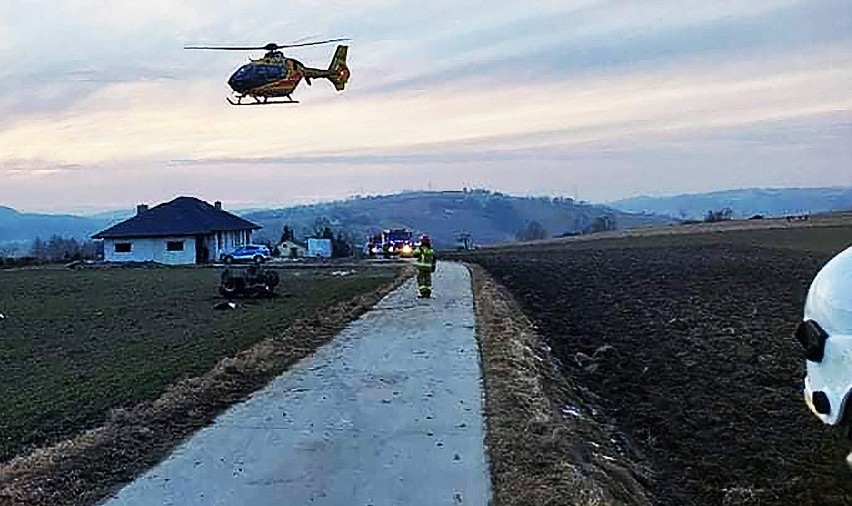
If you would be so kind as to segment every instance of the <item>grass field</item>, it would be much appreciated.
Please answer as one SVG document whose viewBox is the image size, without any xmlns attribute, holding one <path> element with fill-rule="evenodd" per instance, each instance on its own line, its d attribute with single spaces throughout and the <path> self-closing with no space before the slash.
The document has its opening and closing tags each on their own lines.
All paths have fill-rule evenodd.
<svg viewBox="0 0 852 506">
<path fill-rule="evenodd" d="M 221 298 L 217 295 L 218 271 L 207 269 L 154 268 L 150 269 L 23 270 L 0 271 L 0 313 L 7 315 L 0 323 L 0 462 L 60 438 L 68 437 L 104 421 L 112 408 L 133 406 L 139 402 L 153 399 L 177 380 L 202 375 L 221 360 L 265 338 L 280 335 L 295 319 L 312 315 L 330 305 L 370 291 L 390 281 L 397 274 L 394 268 L 365 268 L 350 276 L 332 276 L 328 271 L 282 270 L 282 282 L 276 291 L 292 295 L 269 300 L 240 301 L 237 311 L 214 311 L 211 306 Z"/>
</svg>

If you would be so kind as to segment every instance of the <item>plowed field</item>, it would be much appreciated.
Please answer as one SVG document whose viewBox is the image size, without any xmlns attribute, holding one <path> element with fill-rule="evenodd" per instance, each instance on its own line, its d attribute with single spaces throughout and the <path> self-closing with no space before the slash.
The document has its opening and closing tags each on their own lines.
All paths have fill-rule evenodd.
<svg viewBox="0 0 852 506">
<path fill-rule="evenodd" d="M 811 415 L 802 400 L 803 360 L 791 334 L 800 316 L 809 282 L 837 247 L 773 248 L 739 242 L 710 244 L 685 238 L 666 238 L 657 248 L 650 239 L 632 247 L 630 241 L 558 247 L 488 250 L 464 257 L 483 266 L 516 296 L 560 361 L 561 371 L 630 440 L 654 473 L 648 485 L 657 505 L 852 505 L 852 475 L 844 462 L 850 444 Z M 836 244 L 852 243 L 852 230 L 844 229 L 845 238 L 833 236 Z"/>
</svg>

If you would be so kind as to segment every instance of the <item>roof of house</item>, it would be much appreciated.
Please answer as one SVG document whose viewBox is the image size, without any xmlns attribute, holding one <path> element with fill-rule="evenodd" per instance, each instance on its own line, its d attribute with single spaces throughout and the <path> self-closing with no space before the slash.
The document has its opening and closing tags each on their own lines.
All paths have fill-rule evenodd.
<svg viewBox="0 0 852 506">
<path fill-rule="evenodd" d="M 219 231 L 252 230 L 263 228 L 261 226 L 239 217 L 194 197 L 179 197 L 171 201 L 161 204 L 142 212 L 131 218 L 115 225 L 92 236 L 95 239 L 174 236 L 205 235 Z"/>
</svg>

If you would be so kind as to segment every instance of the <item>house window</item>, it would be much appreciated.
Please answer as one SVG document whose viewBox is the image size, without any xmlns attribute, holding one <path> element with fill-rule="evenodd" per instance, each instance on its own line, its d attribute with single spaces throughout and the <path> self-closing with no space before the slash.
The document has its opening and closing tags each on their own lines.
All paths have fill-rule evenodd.
<svg viewBox="0 0 852 506">
<path fill-rule="evenodd" d="M 132 249 L 132 243 L 128 242 L 123 242 L 121 243 L 115 243 L 114 246 L 114 252 L 119 253 L 130 253 Z"/>
<path fill-rule="evenodd" d="M 184 241 L 167 241 L 166 248 L 167 251 L 184 251 Z"/>
</svg>

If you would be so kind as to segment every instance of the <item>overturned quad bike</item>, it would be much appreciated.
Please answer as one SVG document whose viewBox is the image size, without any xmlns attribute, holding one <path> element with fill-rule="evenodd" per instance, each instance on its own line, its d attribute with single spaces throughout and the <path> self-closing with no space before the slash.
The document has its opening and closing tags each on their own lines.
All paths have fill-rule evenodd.
<svg viewBox="0 0 852 506">
<path fill-rule="evenodd" d="M 224 298 L 266 298 L 274 296 L 274 290 L 280 281 L 278 273 L 274 270 L 257 265 L 251 265 L 244 267 L 229 267 L 222 272 L 220 281 L 219 292 Z"/>
</svg>

